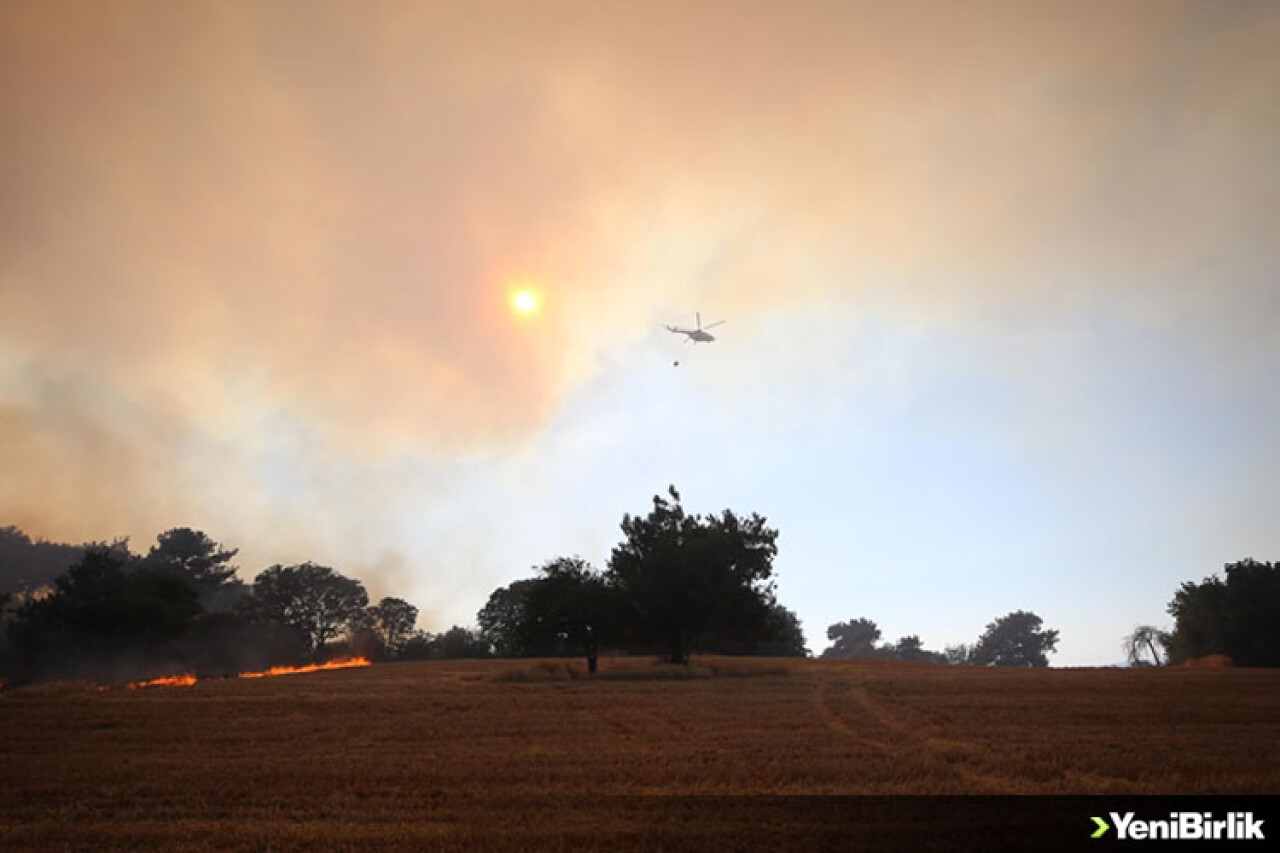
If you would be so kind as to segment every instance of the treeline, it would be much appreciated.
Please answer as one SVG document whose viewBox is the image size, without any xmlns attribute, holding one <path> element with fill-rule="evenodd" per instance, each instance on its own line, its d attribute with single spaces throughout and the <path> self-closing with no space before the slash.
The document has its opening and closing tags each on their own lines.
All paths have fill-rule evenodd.
<svg viewBox="0 0 1280 853">
<path fill-rule="evenodd" d="M 20 595 L 28 591 L 37 590 L 49 586 L 83 555 L 84 547 L 32 539 L 13 525 L 0 528 L 0 597 Z"/>
<path fill-rule="evenodd" d="M 1165 630 L 1149 625 L 1140 625 L 1123 640 L 1123 649 L 1132 665 L 1184 664 L 1200 658 L 1221 656 L 1237 666 L 1280 667 L 1280 564 L 1246 558 L 1224 566 L 1224 577 L 1208 576 L 1199 583 L 1185 581 L 1168 604 L 1167 611 L 1175 620 L 1172 629 Z"/>
<path fill-rule="evenodd" d="M 1122 647 L 1130 666 L 1181 665 L 1208 657 L 1237 666 L 1280 667 L 1280 564 L 1247 558 L 1224 566 L 1223 576 L 1209 576 L 1199 583 L 1183 582 L 1166 608 L 1175 621 L 1171 630 L 1141 624 L 1123 639 Z M 1049 654 L 1055 653 L 1059 631 L 1042 628 L 1042 619 L 1032 612 L 1016 611 L 992 621 L 974 643 L 949 646 L 940 652 L 924 649 L 917 635 L 904 636 L 894 643 L 880 643 L 881 632 L 876 623 L 864 617 L 828 626 L 827 636 L 831 644 L 820 657 L 836 659 L 885 659 L 986 666 L 1047 667 Z"/>
<path fill-rule="evenodd" d="M 682 664 L 693 651 L 769 655 L 807 655 L 798 619 L 775 599 L 772 577 L 777 533 L 759 516 L 686 514 L 674 486 L 666 497 L 656 496 L 649 515 L 622 518 L 624 537 L 602 572 L 576 557 L 550 560 L 533 577 L 495 590 L 478 615 L 479 630 L 458 626 L 436 636 L 416 629 L 417 609 L 399 597 L 370 604 L 363 583 L 314 562 L 266 568 L 249 585 L 238 578 L 234 549 L 225 548 L 200 531 L 179 527 L 162 534 L 145 555 L 131 553 L 127 540 L 72 547 L 32 541 L 12 527 L 5 530 L 9 552 L 0 570 L 0 680 L 18 684 L 57 678 L 115 682 L 180 671 L 218 676 L 350 654 L 385 660 L 468 657 L 581 654 L 594 672 L 600 648 L 619 653 L 655 653 Z M 58 560 L 71 561 L 62 572 L 51 571 Z"/>
<path fill-rule="evenodd" d="M 372 605 L 362 583 L 325 566 L 309 562 L 290 566 L 274 565 L 258 574 L 251 585 L 239 580 L 233 560 L 238 550 L 224 548 L 201 531 L 178 527 L 161 534 L 145 555 L 131 553 L 127 540 L 73 547 L 33 541 L 8 527 L 4 593 L 0 591 L 0 679 L 15 685 L 62 678 L 115 682 L 174 672 L 193 672 L 201 676 L 226 675 L 284 664 L 298 664 L 348 654 L 379 660 L 459 656 L 478 653 L 476 635 L 459 627 L 436 637 L 417 630 L 418 609 L 400 598 L 387 597 Z M 38 587 L 30 579 L 45 580 L 51 553 L 71 560 L 69 567 Z M 43 574 L 28 571 L 35 564 Z"/>
<path fill-rule="evenodd" d="M 377 660 L 582 655 L 594 672 L 602 652 L 659 655 L 674 663 L 686 663 L 693 652 L 791 656 L 809 655 L 797 616 L 776 600 L 773 573 L 777 534 L 761 516 L 686 514 L 674 486 L 643 516 L 623 515 L 622 538 L 602 570 L 577 557 L 552 558 L 524 578 L 494 590 L 477 616 L 478 629 L 456 626 L 436 636 L 417 628 L 418 608 L 393 596 L 371 605 L 363 583 L 315 562 L 271 566 L 245 584 L 233 562 L 238 550 L 225 548 L 200 531 L 178 527 L 161 534 L 146 554 L 132 554 L 127 540 L 76 546 L 34 541 L 14 527 L 0 529 L 0 682 L 13 685 L 60 678 L 115 682 L 182 671 L 210 677 L 354 654 Z M 1131 664 L 1177 663 L 1220 654 L 1243 666 L 1280 666 L 1280 565 L 1247 559 L 1225 566 L 1225 577 L 1183 584 L 1167 607 L 1176 624 L 1168 631 L 1141 625 L 1123 642 Z M 864 617 L 828 626 L 825 658 L 875 658 L 933 663 L 1046 667 L 1060 636 L 1033 613 L 1019 610 L 994 620 L 975 642 L 930 651 L 914 633 L 884 644 L 876 623 Z"/>
<path fill-rule="evenodd" d="M 945 663 L 1011 667 L 1044 667 L 1048 665 L 1048 654 L 1055 653 L 1059 635 L 1057 630 L 1043 629 L 1041 618 L 1032 612 L 1016 611 L 992 621 L 975 643 L 950 646 L 941 652 L 925 649 L 917 635 L 908 635 L 891 644 L 879 644 L 881 632 L 874 621 L 861 618 L 828 626 L 827 635 L 832 644 L 820 657 L 830 659 L 889 659 L 941 664 Z"/>
</svg>

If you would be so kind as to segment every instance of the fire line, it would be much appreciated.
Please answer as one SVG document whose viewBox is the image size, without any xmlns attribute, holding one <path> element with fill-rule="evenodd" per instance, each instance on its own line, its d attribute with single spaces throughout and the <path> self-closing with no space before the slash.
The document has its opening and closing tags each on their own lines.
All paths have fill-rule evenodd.
<svg viewBox="0 0 1280 853">
<path fill-rule="evenodd" d="M 369 666 L 371 661 L 362 657 L 355 658 L 343 658 L 332 660 L 322 664 L 314 664 L 297 667 L 281 666 L 273 667 L 265 671 L 240 673 L 238 678 L 257 678 L 306 673 L 327 670 Z"/>
<path fill-rule="evenodd" d="M 238 673 L 238 678 L 261 678 L 367 666 L 371 665 L 370 661 L 363 657 L 335 659 L 324 663 L 299 666 L 276 666 L 264 671 Z M 145 681 L 131 682 L 126 685 L 129 690 L 157 687 L 166 687 L 193 686 L 199 681 L 196 675 L 188 673 L 180 675 L 161 677 Z"/>
</svg>

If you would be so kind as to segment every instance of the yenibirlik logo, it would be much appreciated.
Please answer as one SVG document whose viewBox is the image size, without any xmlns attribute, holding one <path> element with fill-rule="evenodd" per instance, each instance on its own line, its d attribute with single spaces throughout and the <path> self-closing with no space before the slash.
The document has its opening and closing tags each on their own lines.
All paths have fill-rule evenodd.
<svg viewBox="0 0 1280 853">
<path fill-rule="evenodd" d="M 1265 840 L 1263 829 L 1264 820 L 1254 818 L 1252 812 L 1232 812 L 1227 814 L 1225 819 L 1215 819 L 1212 812 L 1171 812 L 1167 820 L 1147 820 L 1137 819 L 1134 812 L 1120 813 L 1110 811 L 1109 816 L 1114 826 L 1116 840 Z M 1103 818 L 1095 816 L 1091 818 L 1097 827 L 1090 838 L 1102 838 L 1112 827 Z"/>
</svg>

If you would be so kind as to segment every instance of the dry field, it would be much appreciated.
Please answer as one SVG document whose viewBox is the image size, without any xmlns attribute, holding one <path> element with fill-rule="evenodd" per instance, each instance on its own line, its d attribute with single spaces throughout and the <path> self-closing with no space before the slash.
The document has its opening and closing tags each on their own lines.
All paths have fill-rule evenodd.
<svg viewBox="0 0 1280 853">
<path fill-rule="evenodd" d="M 847 848 L 820 833 L 821 815 L 795 812 L 795 802 L 820 811 L 826 800 L 781 795 L 916 794 L 1271 794 L 1280 791 L 1280 670 L 994 670 L 867 662 L 700 660 L 688 673 L 643 661 L 604 659 L 600 678 L 577 677 L 580 662 L 441 662 L 389 665 L 266 679 L 205 681 L 190 687 L 97 691 L 82 684 L 35 687 L 0 694 L 0 846 L 7 850 L 181 850 L 618 849 L 774 849 L 785 838 L 804 848 Z"/>
</svg>

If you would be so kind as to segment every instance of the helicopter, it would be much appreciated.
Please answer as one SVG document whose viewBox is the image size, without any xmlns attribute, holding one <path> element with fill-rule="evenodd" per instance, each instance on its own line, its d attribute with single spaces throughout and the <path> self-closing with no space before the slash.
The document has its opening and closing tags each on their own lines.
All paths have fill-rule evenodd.
<svg viewBox="0 0 1280 853">
<path fill-rule="evenodd" d="M 709 343 L 715 340 L 714 336 L 709 334 L 707 330 L 713 328 L 726 322 L 725 320 L 718 321 L 710 324 L 705 327 L 701 325 L 700 313 L 695 314 L 697 324 L 695 329 L 684 329 L 669 325 L 665 326 L 666 330 L 676 334 L 682 334 L 687 336 L 687 342 L 691 342 L 695 344 L 705 342 Z"/>
</svg>

